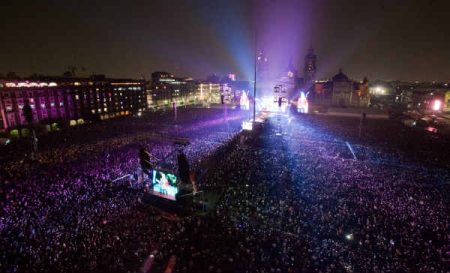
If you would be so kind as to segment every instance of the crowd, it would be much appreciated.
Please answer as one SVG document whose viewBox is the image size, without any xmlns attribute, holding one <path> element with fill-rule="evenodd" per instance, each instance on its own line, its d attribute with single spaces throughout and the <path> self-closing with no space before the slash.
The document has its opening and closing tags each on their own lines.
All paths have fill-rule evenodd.
<svg viewBox="0 0 450 273">
<path fill-rule="evenodd" d="M 220 167 L 209 173 L 206 180 L 213 183 L 227 183 L 226 192 L 213 213 L 207 217 L 183 219 L 183 231 L 169 248 L 162 251 L 165 262 L 172 253 L 178 256 L 177 272 L 448 272 L 450 244 L 448 198 L 442 190 L 450 180 L 449 172 L 443 169 L 404 164 L 400 165 L 386 155 L 382 158 L 373 151 L 363 160 L 354 160 L 345 155 L 349 149 L 333 134 L 327 134 L 318 123 L 313 128 L 303 121 L 278 126 L 276 119 L 272 120 L 263 133 L 252 143 L 235 147 L 221 162 Z M 281 127 L 289 133 L 283 137 L 278 134 Z"/>
<path fill-rule="evenodd" d="M 166 168 L 176 171 L 173 139 L 182 136 L 192 141 L 184 150 L 194 171 L 201 159 L 210 155 L 237 132 L 238 124 L 231 122 L 228 130 L 222 130 L 224 123 L 188 130 L 206 116 L 224 121 L 222 113 L 192 108 L 190 117 L 178 118 L 177 122 L 183 122 L 185 131 L 178 136 L 171 114 L 150 116 L 140 120 L 128 119 L 99 124 L 99 128 L 90 125 L 75 129 L 70 133 L 61 132 L 59 141 L 53 135 L 41 138 L 41 148 L 32 159 L 4 154 L 7 158 L 2 158 L 0 184 L 0 272 L 132 272 L 139 267 L 152 248 L 158 248 L 173 236 L 168 221 L 161 219 L 161 215 L 142 202 L 143 198 L 142 185 L 137 183 L 136 177 L 139 169 L 138 150 L 143 146 L 150 152 L 152 163 L 156 166 L 163 163 Z"/>
<path fill-rule="evenodd" d="M 448 269 L 450 245 L 448 199 L 445 188 L 450 180 L 449 170 L 407 162 L 394 154 L 380 153 L 360 143 L 354 147 L 359 160 L 353 160 L 344 141 L 348 136 L 338 134 L 335 123 L 324 120 L 309 120 L 303 117 L 288 120 L 270 118 L 262 130 L 245 143 L 234 141 L 233 145 L 225 144 L 234 137 L 239 127 L 238 120 L 226 122 L 222 112 L 209 112 L 208 122 L 204 121 L 205 110 L 197 110 L 191 119 L 179 114 L 177 122 L 181 126 L 162 129 L 158 119 L 169 118 L 163 115 L 150 122 L 119 126 L 104 126 L 101 137 L 93 137 L 84 143 L 82 135 L 71 135 L 71 144 L 63 143 L 43 149 L 32 161 L 15 161 L 1 165 L 0 272 L 135 272 L 152 250 L 157 252 L 153 272 L 162 272 L 170 256 L 177 256 L 175 272 L 444 272 Z M 143 195 L 132 176 L 113 182 L 114 178 L 135 173 L 138 168 L 137 150 L 144 145 L 150 152 L 155 163 L 164 161 L 175 170 L 175 157 L 170 157 L 174 145 L 165 141 L 161 131 L 185 135 L 192 141 L 184 150 L 194 170 L 203 167 L 204 160 L 216 161 L 198 183 L 199 188 L 216 187 L 225 189 L 216 206 L 207 214 L 195 214 L 176 220 L 168 220 L 160 213 L 142 202 Z M 227 147 L 220 155 L 216 152 L 219 147 Z"/>
</svg>

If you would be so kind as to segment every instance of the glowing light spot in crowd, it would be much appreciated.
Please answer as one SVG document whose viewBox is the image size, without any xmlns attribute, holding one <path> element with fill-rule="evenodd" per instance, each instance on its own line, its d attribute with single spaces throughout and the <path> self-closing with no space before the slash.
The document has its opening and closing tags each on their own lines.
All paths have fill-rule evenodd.
<svg viewBox="0 0 450 273">
<path fill-rule="evenodd" d="M 305 93 L 302 91 L 298 100 L 297 107 L 297 112 L 302 113 L 308 113 L 308 106 L 309 108 L 308 102 L 306 98 Z"/>
<path fill-rule="evenodd" d="M 242 124 L 242 130 L 244 130 L 251 131 L 253 126 L 252 122 L 250 121 L 243 121 Z"/>
<path fill-rule="evenodd" d="M 346 235 L 345 234 L 345 238 L 348 240 L 353 240 L 353 234 L 351 233 Z"/>
<path fill-rule="evenodd" d="M 240 99 L 240 106 L 242 110 L 249 110 L 250 108 L 249 100 L 247 95 L 246 92 L 243 92 Z"/>
<path fill-rule="evenodd" d="M 439 111 L 441 108 L 442 104 L 441 100 L 436 100 L 433 102 L 432 109 L 432 110 L 437 111 Z"/>
</svg>

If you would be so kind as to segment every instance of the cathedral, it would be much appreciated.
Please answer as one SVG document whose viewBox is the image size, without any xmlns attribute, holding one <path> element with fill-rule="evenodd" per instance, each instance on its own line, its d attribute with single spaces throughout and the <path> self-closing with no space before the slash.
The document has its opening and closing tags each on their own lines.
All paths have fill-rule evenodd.
<svg viewBox="0 0 450 273">
<path fill-rule="evenodd" d="M 314 50 L 312 46 L 310 46 L 309 50 L 308 48 L 308 53 L 305 57 L 304 79 L 305 83 L 311 83 L 315 80 L 316 68 L 316 62 L 317 58 L 314 52 Z"/>
<path fill-rule="evenodd" d="M 287 97 L 291 100 L 297 100 L 301 90 L 302 91 L 307 90 L 313 86 L 316 74 L 316 64 L 317 58 L 311 45 L 308 50 L 307 54 L 304 59 L 305 63 L 304 64 L 303 77 L 300 76 L 291 59 L 286 69 L 283 73 L 281 77 L 278 78 L 276 86 L 286 90 Z"/>
<path fill-rule="evenodd" d="M 269 60 L 262 50 L 259 52 L 256 59 L 257 85 L 257 90 L 258 96 L 265 97 L 272 96 L 275 103 L 281 98 L 283 102 L 294 101 L 298 100 L 302 90 L 307 96 L 307 100 L 314 105 L 341 107 L 367 107 L 370 102 L 370 96 L 368 90 L 368 81 L 365 77 L 363 81 L 353 81 L 340 69 L 338 73 L 333 76 L 331 80 L 323 81 L 318 81 L 316 77 L 317 67 L 317 57 L 312 46 L 310 46 L 304 58 L 303 77 L 300 76 L 291 59 L 285 69 L 274 79 L 270 78 L 269 69 Z"/>
</svg>

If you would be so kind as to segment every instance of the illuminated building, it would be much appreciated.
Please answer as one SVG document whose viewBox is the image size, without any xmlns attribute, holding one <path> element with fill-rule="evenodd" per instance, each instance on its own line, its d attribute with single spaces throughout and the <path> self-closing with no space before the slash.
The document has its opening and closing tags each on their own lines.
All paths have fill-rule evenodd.
<svg viewBox="0 0 450 273">
<path fill-rule="evenodd" d="M 65 123 L 72 125 L 83 123 L 88 120 L 94 121 L 101 119 L 107 119 L 139 112 L 146 108 L 145 87 L 145 82 L 140 80 L 120 79 L 110 79 L 100 75 L 87 78 L 42 77 L 35 79 L 19 79 L 15 80 L 5 79 L 0 79 L 0 108 L 3 125 L 3 129 L 12 129 L 18 127 L 23 127 L 27 125 L 22 112 L 24 105 L 28 101 L 32 109 L 34 123 L 41 123 L 56 126 Z"/>
<path fill-rule="evenodd" d="M 210 75 L 206 81 L 196 81 L 191 78 L 184 78 L 176 77 L 172 74 L 167 72 L 154 72 L 152 75 L 152 81 L 147 91 L 147 100 L 150 108 L 160 108 L 171 107 L 174 102 L 177 106 L 194 105 L 194 104 L 207 106 L 211 104 L 221 104 L 221 96 L 224 96 L 224 103 L 230 104 L 234 102 L 236 98 L 236 92 L 248 91 L 248 82 L 236 81 L 235 74 L 229 74 L 226 78 L 222 80 L 216 75 Z"/>
<path fill-rule="evenodd" d="M 223 103 L 226 104 L 232 104 L 235 100 L 235 93 L 234 93 L 232 88 L 227 84 L 229 83 L 224 83 L 220 85 L 220 92 L 222 97 L 223 95 Z"/>
<path fill-rule="evenodd" d="M 184 78 L 176 77 L 172 74 L 167 72 L 154 72 L 152 75 L 152 80 L 147 92 L 148 99 L 146 100 L 150 102 L 148 106 L 152 108 L 172 107 L 172 103 L 176 103 L 177 106 L 181 106 L 199 103 L 199 98 L 197 94 L 197 83 L 191 78 Z"/>
<path fill-rule="evenodd" d="M 450 112 L 450 91 L 446 91 L 444 97 L 444 106 L 443 111 L 446 112 Z"/>
<path fill-rule="evenodd" d="M 199 99 L 200 103 L 204 104 L 205 105 L 213 104 L 217 104 L 221 103 L 221 89 L 222 84 L 220 83 L 215 83 L 204 81 L 206 82 L 201 82 L 197 83 L 197 96 Z"/>
</svg>

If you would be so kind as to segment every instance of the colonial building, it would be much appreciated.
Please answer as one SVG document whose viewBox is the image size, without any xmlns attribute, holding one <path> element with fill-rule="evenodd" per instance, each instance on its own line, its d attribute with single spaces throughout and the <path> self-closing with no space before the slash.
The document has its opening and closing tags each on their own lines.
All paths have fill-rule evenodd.
<svg viewBox="0 0 450 273">
<path fill-rule="evenodd" d="M 369 86 L 367 78 L 364 78 L 362 82 L 357 82 L 350 79 L 340 69 L 338 73 L 332 77 L 332 81 L 316 81 L 309 90 L 311 94 L 310 99 L 314 104 L 327 106 L 350 107 L 365 107 L 369 106 L 370 102 Z"/>
<path fill-rule="evenodd" d="M 63 123 L 74 125 L 90 120 L 107 119 L 136 113 L 145 109 L 147 104 L 145 94 L 145 81 L 126 79 L 112 79 L 99 75 L 88 78 L 43 77 L 28 79 L 0 79 L 0 107 L 2 126 L 2 130 L 9 130 L 27 125 L 22 109 L 25 104 L 29 104 L 33 114 L 33 123 L 41 123 L 54 126 Z"/>
<path fill-rule="evenodd" d="M 338 74 L 334 75 L 332 79 L 332 105 L 339 106 L 346 106 L 350 105 L 354 94 L 354 84 L 342 71 L 342 69 L 340 69 Z"/>
</svg>

